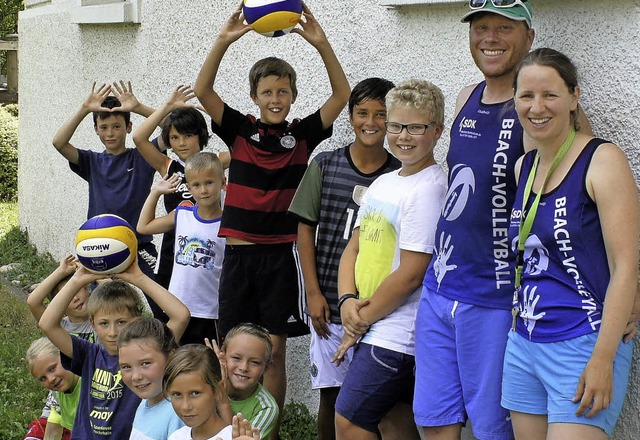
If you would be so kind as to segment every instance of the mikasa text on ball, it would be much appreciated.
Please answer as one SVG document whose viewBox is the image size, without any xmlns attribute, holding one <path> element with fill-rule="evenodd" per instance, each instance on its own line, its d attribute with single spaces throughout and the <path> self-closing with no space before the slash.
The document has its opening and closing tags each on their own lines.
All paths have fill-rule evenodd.
<svg viewBox="0 0 640 440">
<path fill-rule="evenodd" d="M 97 274 L 119 273 L 127 269 L 134 260 L 137 252 L 137 237 L 128 222 L 118 216 L 110 214 L 104 214 L 90 218 L 79 228 L 76 238 L 76 252 L 79 262 L 90 272 Z"/>
<path fill-rule="evenodd" d="M 246 22 L 257 32 L 263 35 L 271 37 L 275 37 L 287 34 L 294 28 L 299 21 L 303 10 L 302 0 L 243 0 L 243 11 Z"/>
</svg>

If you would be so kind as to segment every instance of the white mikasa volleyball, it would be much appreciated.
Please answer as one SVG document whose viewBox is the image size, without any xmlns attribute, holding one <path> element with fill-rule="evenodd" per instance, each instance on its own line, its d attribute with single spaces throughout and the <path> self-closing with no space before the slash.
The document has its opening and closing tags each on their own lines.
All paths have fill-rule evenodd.
<svg viewBox="0 0 640 440">
<path fill-rule="evenodd" d="M 257 32 L 265 36 L 274 37 L 285 35 L 293 29 L 299 21 L 303 10 L 302 0 L 243 0 L 243 11 L 246 22 Z"/>
<path fill-rule="evenodd" d="M 76 252 L 79 262 L 89 271 L 96 274 L 118 273 L 126 270 L 136 257 L 137 249 L 137 237 L 128 222 L 118 216 L 110 214 L 102 214 L 89 219 L 79 228 L 76 238 Z"/>
</svg>

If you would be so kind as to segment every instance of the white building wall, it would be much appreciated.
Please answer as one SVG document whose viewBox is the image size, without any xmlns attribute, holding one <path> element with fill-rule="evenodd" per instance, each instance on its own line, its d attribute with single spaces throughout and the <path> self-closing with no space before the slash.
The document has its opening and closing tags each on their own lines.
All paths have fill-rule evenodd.
<svg viewBox="0 0 640 440">
<path fill-rule="evenodd" d="M 157 107 L 178 84 L 192 84 L 220 26 L 238 4 L 236 0 L 201 1 L 132 0 L 140 5 L 139 24 L 73 24 L 70 16 L 81 0 L 27 0 L 27 10 L 20 14 L 20 74 L 19 195 L 20 223 L 40 250 L 50 252 L 57 258 L 73 250 L 74 232 L 86 217 L 87 184 L 71 172 L 64 160 L 50 144 L 56 129 L 78 108 L 94 81 L 132 80 L 138 99 Z M 466 10 L 465 2 L 441 0 L 409 0 L 421 4 L 388 9 L 377 0 L 308 0 L 309 7 L 323 26 L 352 85 L 369 76 L 381 76 L 396 81 L 414 77 L 428 79 L 440 86 L 447 97 L 446 123 L 450 125 L 457 92 L 465 85 L 482 79 L 469 54 L 467 39 L 468 25 L 458 22 Z M 640 173 L 640 156 L 637 148 L 640 126 L 637 122 L 640 97 L 640 0 L 601 1 L 597 0 L 534 0 L 536 37 L 534 47 L 549 46 L 571 55 L 582 75 L 582 103 L 596 134 L 620 145 L 628 154 L 637 177 Z M 257 111 L 248 97 L 248 69 L 257 59 L 272 55 L 284 58 L 296 68 L 299 76 L 299 97 L 292 110 L 292 118 L 313 112 L 330 94 L 326 73 L 317 52 L 297 34 L 272 40 L 250 32 L 233 45 L 225 57 L 218 76 L 217 91 L 230 105 L 248 113 Z M 640 438 L 639 361 L 636 357 L 627 403 L 614 438 L 628 440 Z M 289 397 L 313 403 L 318 397 L 308 391 L 306 339 L 290 341 L 293 381 Z M 88 116 L 71 141 L 80 148 L 102 149 Z M 326 150 L 346 144 L 352 138 L 345 112 L 335 124 L 333 138 L 319 147 Z M 448 141 L 448 134 L 439 143 L 436 156 L 443 161 Z M 222 143 L 214 136 L 210 145 L 217 150 Z M 140 124 L 140 117 L 133 117 L 134 128 Z"/>
</svg>

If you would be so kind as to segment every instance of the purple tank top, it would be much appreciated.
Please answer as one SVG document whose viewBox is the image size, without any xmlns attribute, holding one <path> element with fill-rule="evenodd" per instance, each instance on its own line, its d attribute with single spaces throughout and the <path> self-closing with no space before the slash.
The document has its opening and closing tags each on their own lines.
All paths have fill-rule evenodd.
<svg viewBox="0 0 640 440">
<path fill-rule="evenodd" d="M 516 189 L 514 167 L 517 160 L 523 154 L 522 131 L 512 100 L 502 103 L 486 105 L 481 100 L 485 85 L 483 81 L 474 90 L 457 116 L 451 129 L 451 140 L 447 160 L 449 171 L 449 187 L 436 232 L 436 249 L 424 280 L 425 287 L 450 299 L 481 306 L 502 309 L 511 309 L 514 274 L 514 255 L 509 248 L 508 237 L 509 218 Z"/>
<path fill-rule="evenodd" d="M 541 197 L 536 217 L 525 244 L 522 286 L 519 297 L 520 317 L 517 322 L 517 333 L 535 342 L 554 342 L 568 339 L 599 331 L 605 295 L 610 277 L 609 269 L 597 206 L 587 193 L 585 179 L 592 157 L 598 146 L 607 141 L 593 138 L 583 150 L 560 185 Z M 531 151 L 525 157 L 522 165 L 520 182 L 511 216 L 509 236 L 514 250 L 517 245 L 524 187 L 536 153 Z M 527 210 L 536 196 L 532 192 L 527 203 Z"/>
</svg>

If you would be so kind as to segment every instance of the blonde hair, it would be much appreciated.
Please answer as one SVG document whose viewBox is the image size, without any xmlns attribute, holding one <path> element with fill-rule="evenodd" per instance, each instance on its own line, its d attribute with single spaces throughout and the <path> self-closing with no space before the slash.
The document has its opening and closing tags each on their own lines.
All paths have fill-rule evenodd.
<svg viewBox="0 0 640 440">
<path fill-rule="evenodd" d="M 386 98 L 386 105 L 388 115 L 394 109 L 400 107 L 414 108 L 418 110 L 422 113 L 432 118 L 435 123 L 440 125 L 444 125 L 444 106 L 445 100 L 442 91 L 436 86 L 430 82 L 424 80 L 414 79 L 401 82 L 387 93 Z"/>
<path fill-rule="evenodd" d="M 226 335 L 221 348 L 225 351 L 233 337 L 240 334 L 246 334 L 257 338 L 263 341 L 265 345 L 265 361 L 267 365 L 271 360 L 273 345 L 269 332 L 264 327 L 251 323 L 241 323 L 232 328 Z"/>
<path fill-rule="evenodd" d="M 216 176 L 221 177 L 225 176 L 223 166 L 216 154 L 209 152 L 198 152 L 187 159 L 185 163 L 185 177 L 192 171 L 200 171 L 206 169 L 212 169 L 216 172 Z M 187 178 L 187 184 L 189 179 Z"/>
<path fill-rule="evenodd" d="M 37 358 L 45 355 L 52 354 L 59 358 L 60 352 L 58 348 L 46 337 L 41 337 L 31 343 L 26 353 L 26 360 L 29 371 L 32 371 L 34 365 Z"/>
<path fill-rule="evenodd" d="M 213 350 L 201 344 L 187 344 L 178 348 L 170 357 L 165 369 L 163 380 L 163 388 L 165 395 L 173 382 L 179 375 L 187 373 L 199 373 L 205 382 L 213 388 L 217 394 L 219 391 L 219 384 L 221 380 L 221 372 L 219 362 Z"/>
<path fill-rule="evenodd" d="M 99 312 L 108 314 L 125 311 L 129 312 L 131 317 L 142 316 L 143 305 L 139 295 L 128 283 L 120 280 L 115 280 L 102 283 L 90 294 L 87 304 L 87 309 L 90 316 L 93 317 Z"/>
</svg>

